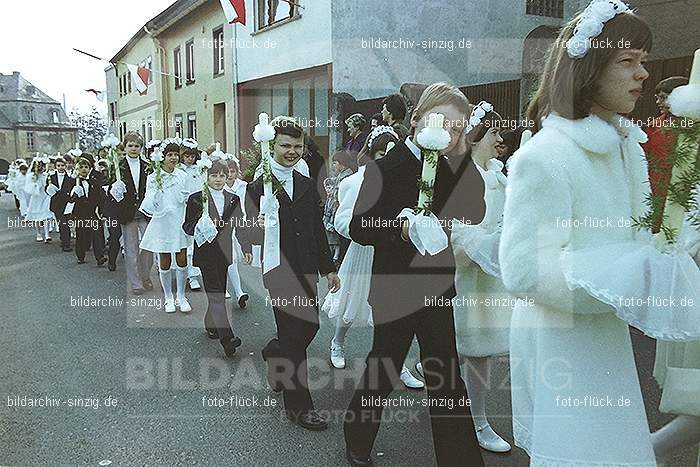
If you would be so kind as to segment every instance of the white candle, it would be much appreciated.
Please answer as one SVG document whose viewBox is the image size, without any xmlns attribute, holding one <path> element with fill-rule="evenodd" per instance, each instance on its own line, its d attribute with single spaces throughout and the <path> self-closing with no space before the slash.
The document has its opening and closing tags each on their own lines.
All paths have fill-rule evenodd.
<svg viewBox="0 0 700 467">
<path fill-rule="evenodd" d="M 520 146 L 518 147 L 521 147 L 526 143 L 532 138 L 532 131 L 528 129 L 527 129 L 522 132 L 520 142 Z"/>
<path fill-rule="evenodd" d="M 691 71 L 689 79 L 689 85 L 700 85 L 700 49 L 697 49 L 694 54 L 694 57 Z"/>
<path fill-rule="evenodd" d="M 270 146 L 269 141 L 261 141 L 261 155 L 263 167 L 263 174 L 270 173 Z M 271 180 L 264 180 L 264 195 L 268 198 L 273 195 L 272 186 Z M 263 112 L 259 114 L 259 123 L 261 127 L 269 125 L 269 115 Z"/>
</svg>

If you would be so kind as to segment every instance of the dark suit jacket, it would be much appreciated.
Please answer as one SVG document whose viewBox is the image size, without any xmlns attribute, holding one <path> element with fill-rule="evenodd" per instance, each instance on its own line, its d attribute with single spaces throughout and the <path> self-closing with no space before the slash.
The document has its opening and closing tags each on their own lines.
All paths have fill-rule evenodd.
<svg viewBox="0 0 700 467">
<path fill-rule="evenodd" d="M 375 246 L 370 297 L 370 303 L 382 313 L 398 313 L 395 318 L 414 312 L 425 306 L 432 297 L 455 297 L 454 278 L 455 264 L 451 245 L 436 256 L 420 255 L 411 242 L 402 240 L 400 223 L 395 220 L 403 208 L 416 206 L 418 197 L 418 182 L 423 165 L 411 152 L 404 142 L 399 142 L 384 158 L 368 163 L 350 224 L 350 235 L 353 240 L 363 245 Z M 434 188 L 433 210 L 449 238 L 452 219 L 456 218 L 466 223 L 477 224 L 482 220 L 485 212 L 483 180 L 469 156 L 450 162 L 444 157 L 440 157 Z"/>
<path fill-rule="evenodd" d="M 148 165 L 144 160 L 140 159 L 140 168 L 139 187 L 135 187 L 134 180 L 128 163 L 125 157 L 120 163 L 120 171 L 122 179 L 126 186 L 126 192 L 123 200 L 117 203 L 116 213 L 118 219 L 121 224 L 125 224 L 133 221 L 135 215 L 144 197 L 146 188 L 146 184 L 148 173 Z"/>
<path fill-rule="evenodd" d="M 75 179 L 71 177 L 66 173 L 64 176 L 63 185 L 59 186 L 58 175 L 57 173 L 50 176 L 47 180 L 47 185 L 52 184 L 57 187 L 59 187 L 59 192 L 52 196 L 50 202 L 50 210 L 53 212 L 57 219 L 63 216 L 64 211 L 69 199 L 71 191 L 75 185 Z"/>
<path fill-rule="evenodd" d="M 284 189 L 280 188 L 276 195 L 280 205 L 279 213 L 280 227 L 280 265 L 264 275 L 263 280 L 269 291 L 270 287 L 278 289 L 295 286 L 289 282 L 294 278 L 299 280 L 304 276 L 311 287 L 317 283 L 319 274 L 323 276 L 335 271 L 323 223 L 319 196 L 312 179 L 294 171 L 293 175 L 294 189 L 292 201 Z M 255 181 L 248 185 L 247 192 L 248 202 L 247 209 L 248 219 L 253 220 L 257 219 L 264 187 L 261 181 Z M 263 230 L 257 225 L 252 232 L 256 234 L 255 243 L 263 244 Z"/>
<path fill-rule="evenodd" d="M 197 266 L 219 264 L 223 262 L 226 266 L 232 264 L 232 238 L 233 228 L 236 228 L 236 234 L 244 253 L 252 253 L 252 246 L 249 240 L 248 228 L 243 225 L 243 213 L 239 198 L 235 195 L 224 190 L 224 205 L 223 216 L 219 214 L 211 197 L 208 203 L 210 217 L 217 227 L 218 234 L 214 241 L 200 246 L 195 243 L 193 257 L 193 264 Z M 182 228 L 188 235 L 193 236 L 197 224 L 202 215 L 202 191 L 191 194 L 188 198 L 185 219 Z"/>
<path fill-rule="evenodd" d="M 88 195 L 86 196 L 78 197 L 74 195 L 69 198 L 69 201 L 75 203 L 72 215 L 70 216 L 74 219 L 84 220 L 97 219 L 96 210 L 102 195 L 102 189 L 100 185 L 96 183 L 94 179 L 82 179 L 88 183 Z M 79 183 L 80 178 L 75 179 L 75 186 Z"/>
</svg>

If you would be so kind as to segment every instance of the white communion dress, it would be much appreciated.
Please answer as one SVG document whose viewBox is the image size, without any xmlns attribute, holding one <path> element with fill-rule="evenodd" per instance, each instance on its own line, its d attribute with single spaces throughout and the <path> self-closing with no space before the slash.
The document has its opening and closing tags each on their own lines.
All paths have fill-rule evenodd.
<svg viewBox="0 0 700 467">
<path fill-rule="evenodd" d="M 455 256 L 456 269 L 455 278 L 456 296 L 453 305 L 457 346 L 460 355 L 471 357 L 482 357 L 508 354 L 513 297 L 507 291 L 502 283 L 498 258 L 498 249 L 500 240 L 507 179 L 502 172 L 503 164 L 495 158 L 487 161 L 487 170 L 482 169 L 477 163 L 476 167 L 484 180 L 486 213 L 482 222 L 477 225 L 467 225 L 455 219 L 452 226 L 451 241 Z"/>
<path fill-rule="evenodd" d="M 145 231 L 140 244 L 140 249 L 156 253 L 176 253 L 188 247 L 190 240 L 182 228 L 185 216 L 186 203 L 188 195 L 187 174 L 182 170 L 176 168 L 171 174 L 161 170 L 162 187 L 158 187 L 156 172 L 147 176 L 146 192 L 139 210 L 151 218 Z"/>
<path fill-rule="evenodd" d="M 511 325 L 510 357 L 514 437 L 516 444 L 529 452 L 532 466 L 656 466 L 655 459 L 632 348 L 627 319 L 645 327 L 644 332 L 668 337 L 685 330 L 654 326 L 659 322 L 645 320 L 644 310 L 628 309 L 624 312 L 600 299 L 595 289 L 601 286 L 582 277 L 594 265 L 617 274 L 604 276 L 624 288 L 640 273 L 625 262 L 624 244 L 643 250 L 651 243 L 650 235 L 633 227 L 630 220 L 646 213 L 644 199 L 649 189 L 646 164 L 640 144 L 647 136 L 630 121 L 616 114 L 608 122 L 594 115 L 578 120 L 569 120 L 552 113 L 543 122 L 543 129 L 514 154 L 509 174 L 499 255 L 503 281 L 511 292 L 532 300 L 515 305 Z M 582 270 L 572 258 L 585 262 Z"/>
<path fill-rule="evenodd" d="M 340 289 L 334 293 L 329 292 L 323 302 L 322 311 L 326 313 L 330 319 L 342 319 L 345 324 L 351 324 L 361 326 L 372 325 L 372 318 L 371 307 L 368 302 L 371 280 L 374 250 L 373 246 L 364 246 L 351 241 L 338 273 L 341 284 Z M 335 214 L 334 225 L 336 232 L 349 239 L 349 226 L 352 216 L 355 203 L 363 180 L 365 167 L 361 166 L 356 173 L 347 177 L 339 183 L 338 194 L 339 206 Z"/>
<path fill-rule="evenodd" d="M 37 175 L 28 173 L 24 189 L 24 198 L 27 202 L 27 206 L 25 212 L 25 220 L 35 222 L 48 220 L 53 218 L 53 214 L 50 210 L 50 197 L 46 194 L 45 189 L 47 178 L 46 174 Z"/>
</svg>

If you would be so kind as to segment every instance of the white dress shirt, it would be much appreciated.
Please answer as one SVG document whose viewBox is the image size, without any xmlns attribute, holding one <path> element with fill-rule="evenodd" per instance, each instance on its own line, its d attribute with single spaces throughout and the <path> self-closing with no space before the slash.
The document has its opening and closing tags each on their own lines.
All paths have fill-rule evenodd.
<svg viewBox="0 0 700 467">
<path fill-rule="evenodd" d="M 126 158 L 129 166 L 136 191 L 138 192 L 140 179 L 140 157 L 131 157 L 127 155 Z"/>
<path fill-rule="evenodd" d="M 224 205 L 225 199 L 223 190 L 216 190 L 210 187 L 209 189 L 211 196 L 211 198 L 220 217 L 223 216 Z"/>
<path fill-rule="evenodd" d="M 290 199 L 293 200 L 294 187 L 293 184 L 293 175 L 294 167 L 285 167 L 278 163 L 274 159 L 270 158 L 270 166 L 272 173 L 282 184 L 284 189 L 287 193 Z"/>
</svg>

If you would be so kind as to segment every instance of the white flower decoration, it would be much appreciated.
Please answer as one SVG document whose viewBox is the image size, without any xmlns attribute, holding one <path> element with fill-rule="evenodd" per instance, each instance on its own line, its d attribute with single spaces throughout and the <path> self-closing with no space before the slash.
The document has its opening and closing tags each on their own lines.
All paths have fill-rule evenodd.
<svg viewBox="0 0 700 467">
<path fill-rule="evenodd" d="M 469 123 L 466 129 L 467 134 L 470 132 L 481 123 L 481 120 L 485 117 L 486 113 L 493 111 L 493 105 L 486 101 L 480 101 L 477 105 L 473 107 L 471 114 L 470 113 Z"/>
<path fill-rule="evenodd" d="M 162 152 L 159 147 L 158 149 L 153 152 L 150 157 L 150 159 L 154 162 L 161 162 L 165 159 Z"/>
<path fill-rule="evenodd" d="M 120 141 L 119 140 L 115 135 L 111 134 L 105 136 L 101 143 L 102 147 L 109 147 L 114 148 L 118 145 Z"/>
<path fill-rule="evenodd" d="M 147 144 L 146 142 L 146 149 L 153 149 L 153 148 L 161 145 L 163 141 L 155 139 L 154 140 L 150 140 Z"/>
<path fill-rule="evenodd" d="M 566 43 L 567 54 L 574 59 L 583 58 L 591 48 L 591 41 L 603 31 L 604 24 L 618 14 L 629 11 L 629 7 L 620 0 L 593 0 L 584 11 L 579 21 L 575 27 L 574 34 Z"/>
<path fill-rule="evenodd" d="M 187 139 L 182 140 L 182 146 L 186 147 L 190 149 L 197 149 L 198 145 L 197 141 L 191 138 L 187 138 Z"/>
<path fill-rule="evenodd" d="M 256 142 L 260 142 L 271 141 L 275 138 L 275 130 L 273 126 L 269 125 L 263 125 L 257 124 L 254 129 L 253 136 Z"/>
<path fill-rule="evenodd" d="M 197 161 L 196 166 L 199 169 L 203 171 L 208 169 L 212 167 L 212 162 L 210 158 L 208 157 L 204 157 L 204 156 L 199 160 Z"/>
</svg>

